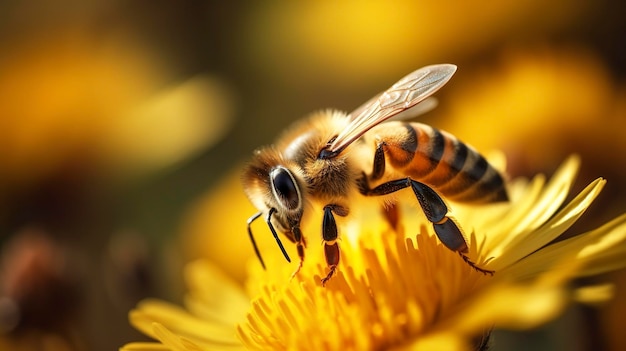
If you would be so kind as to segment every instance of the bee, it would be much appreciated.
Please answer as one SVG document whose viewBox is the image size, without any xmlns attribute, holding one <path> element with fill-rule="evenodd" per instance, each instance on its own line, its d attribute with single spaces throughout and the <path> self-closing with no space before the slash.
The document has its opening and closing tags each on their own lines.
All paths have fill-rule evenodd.
<svg viewBox="0 0 626 351">
<path fill-rule="evenodd" d="M 411 73 L 349 114 L 333 111 L 325 111 L 313 115 L 289 129 L 274 145 L 258 149 L 243 173 L 243 184 L 247 196 L 259 211 L 247 220 L 248 234 L 261 265 L 265 266 L 252 233 L 251 224 L 262 215 L 287 262 L 292 262 L 280 239 L 278 231 L 295 244 L 300 261 L 294 275 L 301 269 L 305 256 L 306 240 L 299 226 L 312 201 L 323 207 L 321 233 L 328 272 L 321 282 L 324 286 L 336 271 L 340 260 L 336 216 L 344 217 L 350 214 L 350 204 L 362 197 L 380 197 L 388 220 L 394 221 L 393 193 L 410 188 L 440 241 L 449 249 L 458 253 L 466 263 L 479 272 L 490 275 L 495 272 L 478 267 L 467 257 L 468 245 L 461 231 L 453 219 L 447 216 L 448 208 L 442 197 L 463 203 L 488 203 L 508 200 L 503 177 L 488 161 L 475 150 L 452 135 L 424 124 L 387 119 L 401 115 L 413 117 L 422 105 L 418 105 L 447 83 L 457 69 L 453 64 L 439 64 L 423 67 Z"/>
</svg>

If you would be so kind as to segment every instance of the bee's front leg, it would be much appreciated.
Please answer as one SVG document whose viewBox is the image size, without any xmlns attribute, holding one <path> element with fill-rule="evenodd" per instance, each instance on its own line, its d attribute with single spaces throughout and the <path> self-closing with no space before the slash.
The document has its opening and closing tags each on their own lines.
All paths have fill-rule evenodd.
<svg viewBox="0 0 626 351">
<path fill-rule="evenodd" d="M 306 242 L 299 227 L 293 227 L 291 233 L 292 231 L 294 241 L 296 244 L 297 251 L 299 258 L 299 263 L 296 269 L 292 274 L 290 279 L 292 279 L 298 274 L 302 267 L 304 262 L 305 254 Z"/>
</svg>

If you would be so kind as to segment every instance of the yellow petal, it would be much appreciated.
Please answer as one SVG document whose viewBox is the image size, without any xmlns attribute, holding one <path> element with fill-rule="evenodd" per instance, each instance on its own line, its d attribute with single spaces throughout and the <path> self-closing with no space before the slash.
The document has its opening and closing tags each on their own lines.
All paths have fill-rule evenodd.
<svg viewBox="0 0 626 351">
<path fill-rule="evenodd" d="M 598 179 L 589 185 L 568 204 L 548 221 L 539 228 L 527 231 L 533 235 L 518 235 L 515 239 L 510 242 L 506 248 L 507 254 L 494 259 L 492 264 L 495 269 L 501 269 L 509 266 L 515 262 L 532 253 L 553 241 L 578 220 L 600 192 L 606 182 L 604 179 Z"/>
<path fill-rule="evenodd" d="M 513 202 L 511 206 L 511 212 L 499 218 L 503 221 L 494 225 L 495 229 L 490 230 L 490 241 L 493 236 L 489 251 L 490 255 L 495 257 L 493 263 L 494 267 L 505 267 L 523 257 L 526 253 L 517 258 L 513 257 L 516 253 L 514 247 L 525 240 L 528 235 L 534 234 L 534 230 L 540 226 L 553 215 L 555 211 L 559 208 L 566 197 L 577 172 L 580 162 L 579 157 L 571 156 L 562 164 L 545 187 L 538 193 L 538 189 L 543 182 L 543 177 L 534 177 L 532 185 L 520 204 Z M 541 247 L 537 246 L 533 251 Z"/>
<path fill-rule="evenodd" d="M 502 328 L 527 329 L 535 327 L 555 317 L 565 307 L 567 300 L 566 295 L 560 286 L 548 286 L 544 283 L 524 286 L 506 285 L 496 286 L 476 296 L 467 302 L 466 306 L 450 316 L 450 320 L 439 327 L 443 330 L 449 328 L 469 336 L 479 333 L 495 325 Z"/>
<path fill-rule="evenodd" d="M 154 332 L 154 327 L 153 322 L 166 325 L 174 332 L 183 336 L 189 336 L 207 343 L 222 344 L 239 344 L 234 333 L 234 325 L 221 325 L 211 321 L 202 319 L 192 315 L 182 308 L 173 304 L 158 300 L 151 299 L 142 301 L 138 306 L 136 310 L 131 311 L 130 317 L 131 323 L 143 332 L 152 337 L 158 337 Z"/>
<path fill-rule="evenodd" d="M 517 279 L 528 279 L 548 270 L 561 266 L 571 265 L 575 263 L 584 267 L 575 275 L 582 276 L 601 273 L 626 266 L 626 214 L 594 230 L 559 242 L 546 247 L 524 259 L 506 271 L 508 275 Z"/>
<path fill-rule="evenodd" d="M 174 351 L 191 351 L 186 346 L 186 345 L 182 343 L 179 337 L 171 332 L 160 323 L 153 323 L 152 326 L 154 334 L 157 338 L 160 341 L 166 346 Z M 199 350 L 201 349 L 197 348 L 193 351 Z"/>
<path fill-rule="evenodd" d="M 494 256 L 500 256 L 505 249 L 506 245 L 513 239 L 513 231 L 519 221 L 521 221 L 532 208 L 541 194 L 545 185 L 546 179 L 544 175 L 537 175 L 529 182 L 524 179 L 517 179 L 511 182 L 509 189 L 511 198 L 510 203 L 495 212 L 481 218 L 483 216 L 475 216 L 473 210 L 476 206 L 455 204 L 455 206 L 462 210 L 457 217 L 460 223 L 474 223 L 475 217 L 479 217 L 473 227 L 474 231 L 479 233 L 483 232 L 488 238 L 489 252 Z M 489 210 L 493 210 L 494 206 L 489 205 Z"/>
<path fill-rule="evenodd" d="M 250 304 L 250 300 L 243 290 L 242 286 L 236 282 L 217 267 L 206 260 L 198 260 L 188 264 L 185 268 L 185 280 L 189 288 L 190 292 L 185 300 L 185 306 L 197 316 L 203 319 L 211 321 L 215 321 L 230 325 L 234 325 L 242 320 L 249 308 Z"/>
</svg>

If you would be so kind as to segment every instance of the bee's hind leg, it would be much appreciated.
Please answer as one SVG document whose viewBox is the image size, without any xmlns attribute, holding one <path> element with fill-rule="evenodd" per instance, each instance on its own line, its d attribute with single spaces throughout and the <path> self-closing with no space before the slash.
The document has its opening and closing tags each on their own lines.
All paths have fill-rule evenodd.
<svg viewBox="0 0 626 351">
<path fill-rule="evenodd" d="M 438 222 L 433 222 L 434 229 L 437 236 L 444 245 L 451 250 L 458 252 L 462 259 L 470 266 L 479 272 L 486 274 L 493 275 L 495 271 L 484 269 L 476 265 L 470 258 L 466 256 L 469 250 L 466 242 L 459 228 L 453 220 L 446 216 Z"/>
<path fill-rule="evenodd" d="M 447 216 L 448 209 L 441 197 L 432 189 L 424 184 L 407 177 L 407 178 L 390 181 L 382 184 L 370 190 L 364 178 L 359 185 L 362 193 L 369 196 L 386 195 L 410 186 L 416 196 L 421 207 L 427 218 L 433 225 L 434 231 L 441 242 L 449 249 L 453 251 L 458 252 L 466 263 L 479 272 L 492 275 L 493 271 L 484 269 L 479 267 L 466 256 L 468 252 L 468 246 L 462 233 L 456 223 Z"/>
</svg>

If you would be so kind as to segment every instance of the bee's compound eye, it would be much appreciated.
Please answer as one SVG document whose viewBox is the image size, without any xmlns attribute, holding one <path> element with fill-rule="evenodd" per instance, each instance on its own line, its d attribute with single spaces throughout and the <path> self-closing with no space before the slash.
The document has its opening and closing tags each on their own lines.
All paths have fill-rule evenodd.
<svg viewBox="0 0 626 351">
<path fill-rule="evenodd" d="M 281 205 L 290 210 L 296 210 L 300 205 L 300 195 L 295 180 L 289 170 L 283 167 L 278 167 L 271 170 L 270 177 L 272 184 L 272 190 L 274 195 Z"/>
</svg>

